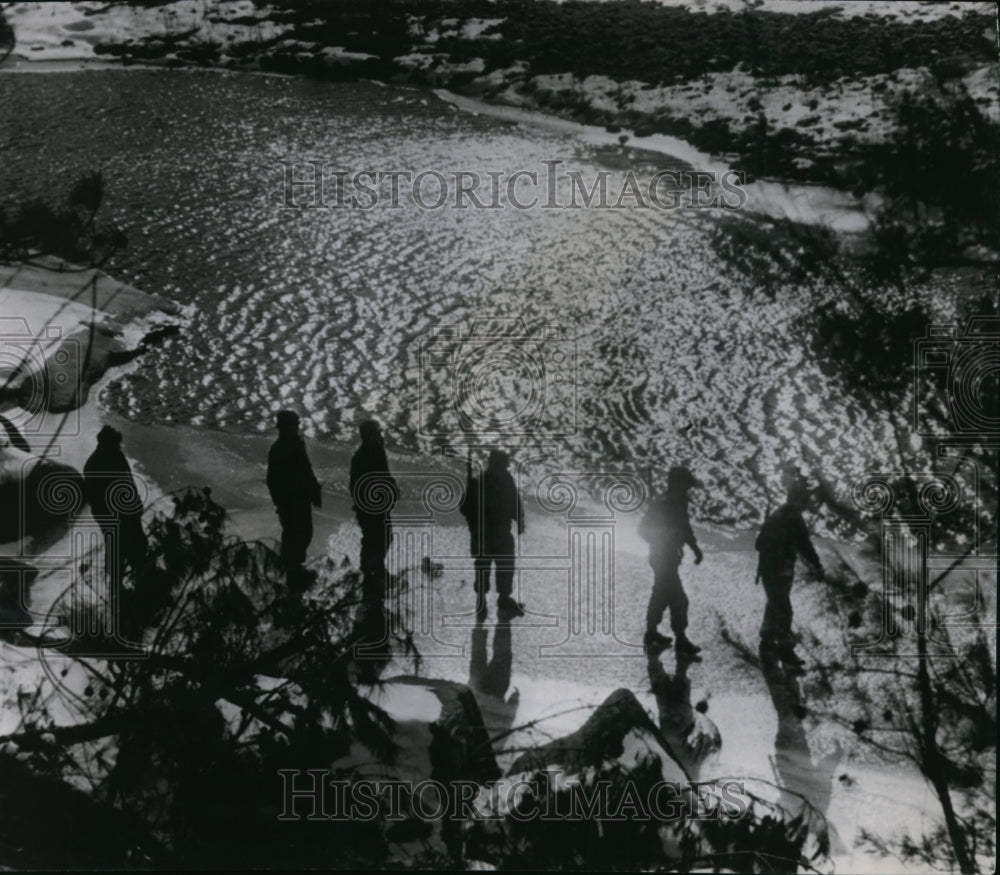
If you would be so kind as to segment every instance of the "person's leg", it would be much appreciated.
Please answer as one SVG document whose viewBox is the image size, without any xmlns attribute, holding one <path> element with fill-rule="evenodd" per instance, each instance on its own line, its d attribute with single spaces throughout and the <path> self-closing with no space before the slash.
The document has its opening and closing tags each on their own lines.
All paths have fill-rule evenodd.
<svg viewBox="0 0 1000 875">
<path fill-rule="evenodd" d="M 509 531 L 492 540 L 489 547 L 496 570 L 496 580 L 498 612 L 502 612 L 507 617 L 523 616 L 524 612 L 523 607 L 512 598 L 515 569 L 514 540 Z"/>
<path fill-rule="evenodd" d="M 292 563 L 292 558 L 295 552 L 295 524 L 294 515 L 289 508 L 282 508 L 278 510 L 279 521 L 281 526 L 280 555 L 283 565 L 287 568 L 291 567 Z"/>
<path fill-rule="evenodd" d="M 787 651 L 794 649 L 794 640 L 792 630 L 792 623 L 793 615 L 790 597 L 793 581 L 793 575 L 784 575 L 778 582 L 775 601 L 775 637 L 779 647 Z"/>
<path fill-rule="evenodd" d="M 683 638 L 688 624 L 688 610 L 689 602 L 679 576 L 678 568 L 674 566 L 665 570 L 664 579 L 664 597 L 670 612 L 670 626 L 676 637 Z"/>
<path fill-rule="evenodd" d="M 290 539 L 290 545 L 289 563 L 296 568 L 300 567 L 305 563 L 307 547 L 312 537 L 312 530 L 311 509 L 308 505 L 294 507 L 290 515 L 293 524 Z"/>
<path fill-rule="evenodd" d="M 496 586 L 498 599 L 507 599 L 511 597 L 515 570 L 515 561 L 513 536 L 508 534 L 505 538 L 499 539 L 496 548 L 495 562 L 496 568 Z"/>
<path fill-rule="evenodd" d="M 484 619 L 487 611 L 486 604 L 486 595 L 489 589 L 489 583 L 491 560 L 481 556 L 477 556 L 474 561 L 474 585 L 476 600 L 476 609 L 477 619 Z"/>
<path fill-rule="evenodd" d="M 377 560 L 378 548 L 374 540 L 376 534 L 370 519 L 358 517 L 358 522 L 361 529 L 360 562 L 360 570 L 363 576 L 368 577 L 374 568 L 377 568 Z"/>
<path fill-rule="evenodd" d="M 688 616 L 689 601 L 679 575 L 679 566 L 673 565 L 668 570 L 666 577 L 666 597 L 671 617 L 670 622 L 675 638 L 675 647 L 677 654 L 695 658 L 701 649 L 687 638 Z"/>
<path fill-rule="evenodd" d="M 659 636 L 658 627 L 669 601 L 667 573 L 668 569 L 662 566 L 653 566 L 654 579 L 646 614 L 646 635 L 647 639 L 655 636 Z"/>
<path fill-rule="evenodd" d="M 760 632 L 760 644 L 762 648 L 773 648 L 776 644 L 779 625 L 778 593 L 779 585 L 774 575 L 770 573 L 764 573 L 760 579 L 765 592 L 766 600 Z"/>
<path fill-rule="evenodd" d="M 379 518 L 373 519 L 367 518 L 361 521 L 362 527 L 361 560 L 361 569 L 366 600 L 373 602 L 381 602 L 385 595 L 385 558 L 387 551 L 387 541 L 384 521 Z"/>
</svg>

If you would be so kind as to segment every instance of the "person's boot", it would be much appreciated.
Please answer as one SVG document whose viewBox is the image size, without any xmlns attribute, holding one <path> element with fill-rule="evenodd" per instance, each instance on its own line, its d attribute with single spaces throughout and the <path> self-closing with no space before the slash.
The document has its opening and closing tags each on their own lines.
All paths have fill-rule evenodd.
<svg viewBox="0 0 1000 875">
<path fill-rule="evenodd" d="M 523 617 L 525 613 L 524 605 L 515 601 L 511 596 L 503 596 L 498 598 L 497 604 L 498 614 L 498 620 L 505 622 L 517 617 Z"/>
<path fill-rule="evenodd" d="M 670 647 L 673 643 L 673 639 L 668 636 L 665 636 L 654 630 L 649 630 L 644 634 L 643 642 L 647 649 L 654 651 L 659 651 Z"/>
<path fill-rule="evenodd" d="M 690 658 L 697 657 L 702 648 L 696 645 L 687 638 L 685 634 L 681 633 L 677 637 L 675 645 L 675 650 L 677 654 L 686 656 Z"/>
</svg>

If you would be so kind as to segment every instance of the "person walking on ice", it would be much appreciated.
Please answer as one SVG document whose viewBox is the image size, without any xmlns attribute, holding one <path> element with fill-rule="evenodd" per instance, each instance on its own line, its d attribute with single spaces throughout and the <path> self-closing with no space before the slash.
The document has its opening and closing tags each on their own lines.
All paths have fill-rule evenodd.
<svg viewBox="0 0 1000 875">
<path fill-rule="evenodd" d="M 808 488 L 801 476 L 795 476 L 788 481 L 786 502 L 765 519 L 754 545 L 759 554 L 758 579 L 765 589 L 766 601 L 760 633 L 760 653 L 763 662 L 779 660 L 786 669 L 801 670 L 805 662 L 795 653 L 792 627 L 793 612 L 790 595 L 793 583 L 796 559 L 800 555 L 812 566 L 819 580 L 825 580 L 825 573 L 820 560 L 813 546 L 802 514 L 807 505 L 809 496 Z"/>
<path fill-rule="evenodd" d="M 673 643 L 672 638 L 660 634 L 658 627 L 665 610 L 669 607 L 671 628 L 676 638 L 676 651 L 679 656 L 696 659 L 701 649 L 686 637 L 689 602 L 679 575 L 685 545 L 690 547 L 694 554 L 696 565 L 702 563 L 703 555 L 690 524 L 688 507 L 690 490 L 702 485 L 686 467 L 674 466 L 668 471 L 666 492 L 661 498 L 653 500 L 650 508 L 640 526 L 639 535 L 650 544 L 649 563 L 654 573 L 654 582 L 647 610 L 644 643 L 649 650 L 664 649 Z"/>
<path fill-rule="evenodd" d="M 106 569 L 116 588 L 121 582 L 124 564 L 128 564 L 134 573 L 138 572 L 146 558 L 147 538 L 142 526 L 142 502 L 129 464 L 121 448 L 122 433 L 110 426 L 104 425 L 97 435 L 97 447 L 86 461 L 84 468 L 84 489 L 87 500 L 105 538 L 105 555 Z"/>
<path fill-rule="evenodd" d="M 364 583 L 365 598 L 369 603 L 380 604 L 385 595 L 386 573 L 386 559 L 392 539 L 391 512 L 400 498 L 399 488 L 390 472 L 381 426 L 377 421 L 370 419 L 359 423 L 361 444 L 352 457 L 350 468 L 349 487 L 355 513 L 361 532 L 360 567 Z"/>
<path fill-rule="evenodd" d="M 321 487 L 314 474 L 303 439 L 299 433 L 300 416 L 292 410 L 282 410 L 276 414 L 276 424 L 279 435 L 268 453 L 267 486 L 282 527 L 280 554 L 290 587 L 303 588 L 316 578 L 304 569 L 307 549 L 313 537 L 312 507 L 321 507 Z"/>
<path fill-rule="evenodd" d="M 495 585 L 497 593 L 497 621 L 504 622 L 525 615 L 524 606 L 512 597 L 515 568 L 515 546 L 510 524 L 516 523 L 518 535 L 524 534 L 524 516 L 522 503 L 514 480 L 509 471 L 509 454 L 501 450 L 491 450 L 487 467 L 481 478 L 477 479 L 472 477 L 471 458 L 467 464 L 467 488 L 460 510 L 467 522 L 470 530 L 470 550 L 474 560 L 477 623 L 483 623 L 487 617 L 486 594 L 489 590 L 491 567 L 495 567 Z"/>
</svg>

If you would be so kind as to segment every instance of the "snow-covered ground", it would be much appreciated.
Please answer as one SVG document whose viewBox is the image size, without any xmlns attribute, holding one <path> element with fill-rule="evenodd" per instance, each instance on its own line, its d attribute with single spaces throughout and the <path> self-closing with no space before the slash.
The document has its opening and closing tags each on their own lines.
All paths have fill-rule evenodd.
<svg viewBox="0 0 1000 875">
<path fill-rule="evenodd" d="M 200 0 L 177 0 L 171 3 L 151 6 L 96 2 L 42 2 L 9 4 L 4 11 L 15 30 L 17 41 L 16 54 L 31 60 L 83 60 L 95 58 L 94 46 L 100 43 L 117 42 L 148 37 L 166 36 L 189 32 L 191 41 L 217 41 L 224 47 L 237 43 L 272 39 L 287 31 L 289 27 L 268 20 L 268 8 L 259 6 L 247 0 L 225 0 L 209 4 Z M 230 23 L 233 18 L 256 19 L 251 23 Z"/>
</svg>

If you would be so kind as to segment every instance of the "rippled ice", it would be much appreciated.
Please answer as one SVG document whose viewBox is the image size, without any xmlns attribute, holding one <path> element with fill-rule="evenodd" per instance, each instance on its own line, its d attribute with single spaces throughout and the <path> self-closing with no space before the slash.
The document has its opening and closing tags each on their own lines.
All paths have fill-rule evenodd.
<svg viewBox="0 0 1000 875">
<path fill-rule="evenodd" d="M 763 296 L 753 275 L 719 258 L 709 241 L 719 230 L 715 214 L 654 210 L 423 210 L 416 208 L 282 210 L 282 161 L 317 159 L 348 170 L 543 171 L 542 160 L 560 160 L 590 181 L 595 171 L 622 156 L 597 154 L 566 135 L 463 114 L 425 92 L 366 83 L 344 85 L 289 78 L 192 71 L 125 71 L 0 78 L 5 190 L 17 194 L 65 192 L 78 172 L 103 167 L 109 213 L 129 234 L 129 248 L 108 270 L 140 287 L 192 304 L 196 315 L 188 333 L 149 355 L 141 368 L 112 385 L 104 401 L 129 417 L 244 430 L 270 430 L 274 410 L 297 405 L 312 436 L 354 441 L 356 421 L 370 414 L 384 421 L 391 445 L 423 451 L 466 443 L 455 431 L 457 392 L 467 411 L 486 410 L 511 429 L 554 440 L 549 466 L 632 470 L 689 461 L 708 483 L 695 505 L 701 519 L 748 523 L 768 503 L 753 470 L 774 482 L 782 461 L 821 467 L 840 487 L 864 472 L 884 468 L 894 442 L 883 414 L 847 399 L 814 362 L 800 319 L 836 289 L 787 287 Z M 513 325 L 496 319 L 521 320 L 534 341 L 526 344 L 499 337 L 490 349 L 453 343 L 462 367 L 420 353 L 441 329 L 508 331 Z M 562 338 L 540 339 L 543 325 L 563 330 Z M 608 189 L 618 192 L 623 169 L 616 167 Z"/>
</svg>

